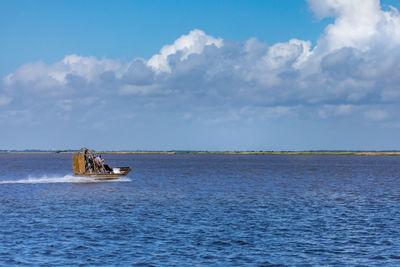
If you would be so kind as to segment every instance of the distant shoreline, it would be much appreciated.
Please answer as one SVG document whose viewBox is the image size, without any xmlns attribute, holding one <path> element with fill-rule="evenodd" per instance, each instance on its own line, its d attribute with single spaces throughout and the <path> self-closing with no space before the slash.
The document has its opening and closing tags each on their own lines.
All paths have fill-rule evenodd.
<svg viewBox="0 0 400 267">
<path fill-rule="evenodd" d="M 96 153 L 111 154 L 149 154 L 172 155 L 344 155 L 367 156 L 400 156 L 400 151 L 236 151 L 171 151 L 96 151 Z M 0 151 L 0 154 L 72 154 L 77 151 L 71 151 L 59 150 L 57 151 Z"/>
</svg>

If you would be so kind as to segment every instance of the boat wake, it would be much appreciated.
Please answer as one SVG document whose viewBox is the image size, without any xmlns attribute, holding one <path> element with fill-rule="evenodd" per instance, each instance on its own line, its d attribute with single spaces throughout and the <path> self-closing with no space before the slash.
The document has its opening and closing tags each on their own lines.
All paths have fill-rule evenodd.
<svg viewBox="0 0 400 267">
<path fill-rule="evenodd" d="M 97 180 L 93 178 L 89 178 L 77 177 L 71 175 L 59 176 L 50 176 L 50 177 L 45 175 L 39 178 L 33 177 L 29 177 L 25 179 L 15 180 L 6 180 L 0 181 L 0 184 L 38 184 L 61 183 L 94 183 L 117 182 L 129 182 L 132 181 L 128 178 L 124 177 L 124 178 L 109 180 Z"/>
</svg>

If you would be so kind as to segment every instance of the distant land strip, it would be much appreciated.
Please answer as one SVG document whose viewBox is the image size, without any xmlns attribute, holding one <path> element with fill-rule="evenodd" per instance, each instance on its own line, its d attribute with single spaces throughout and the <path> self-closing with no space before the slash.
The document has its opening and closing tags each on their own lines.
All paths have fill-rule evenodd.
<svg viewBox="0 0 400 267">
<path fill-rule="evenodd" d="M 154 154 L 177 155 L 182 155 L 186 154 L 191 155 L 344 155 L 367 156 L 400 156 L 400 151 L 95 151 L 95 153 L 114 154 Z M 76 152 L 78 150 L 38 150 L 32 149 L 30 150 L 0 150 L 0 153 L 11 153 L 18 154 L 41 153 L 45 154 L 56 153 L 60 153 L 71 154 Z"/>
</svg>

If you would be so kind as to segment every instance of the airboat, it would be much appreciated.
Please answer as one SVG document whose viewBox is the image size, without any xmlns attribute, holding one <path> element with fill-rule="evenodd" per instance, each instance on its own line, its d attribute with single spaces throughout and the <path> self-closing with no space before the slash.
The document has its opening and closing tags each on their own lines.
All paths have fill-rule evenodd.
<svg viewBox="0 0 400 267">
<path fill-rule="evenodd" d="M 116 167 L 112 168 L 112 171 L 105 171 L 103 166 L 95 161 L 96 155 L 95 157 L 95 152 L 87 148 L 82 148 L 76 152 L 73 156 L 73 164 L 74 176 L 93 178 L 97 180 L 104 180 L 117 179 L 127 175 L 131 170 L 129 167 Z"/>
</svg>

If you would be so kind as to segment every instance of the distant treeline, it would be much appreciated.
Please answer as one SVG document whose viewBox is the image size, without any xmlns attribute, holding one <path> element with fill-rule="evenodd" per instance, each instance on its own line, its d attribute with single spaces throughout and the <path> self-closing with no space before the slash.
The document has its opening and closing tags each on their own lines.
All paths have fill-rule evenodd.
<svg viewBox="0 0 400 267">
<path fill-rule="evenodd" d="M 351 150 L 321 150 L 299 151 L 262 151 L 264 150 L 256 151 L 211 151 L 203 150 L 205 151 L 180 150 L 158 151 L 134 150 L 110 150 L 108 151 L 95 151 L 93 152 L 124 154 L 199 154 L 213 154 L 236 155 L 400 155 L 400 150 L 377 150 L 373 151 Z M 52 150 L 30 149 L 26 149 L 24 150 L 0 150 L 0 153 L 73 153 L 77 151 L 73 149 L 61 150 Z"/>
<path fill-rule="evenodd" d="M 27 149 L 23 150 L 0 150 L 0 153 L 19 153 L 41 153 L 39 152 L 46 153 L 62 153 L 75 152 L 78 150 L 49 150 L 31 149 Z"/>
</svg>

